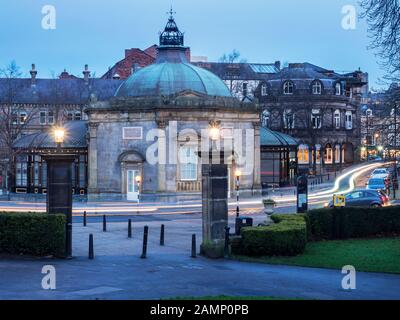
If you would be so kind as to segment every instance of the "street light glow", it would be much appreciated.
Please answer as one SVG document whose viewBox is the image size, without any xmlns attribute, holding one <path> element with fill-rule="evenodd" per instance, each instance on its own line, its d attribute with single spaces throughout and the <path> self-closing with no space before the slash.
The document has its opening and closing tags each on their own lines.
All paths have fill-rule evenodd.
<svg viewBox="0 0 400 320">
<path fill-rule="evenodd" d="M 242 174 L 240 170 L 236 170 L 235 172 L 235 176 L 238 178 L 241 177 Z"/>
<path fill-rule="evenodd" d="M 65 134 L 65 130 L 62 128 L 55 128 L 54 131 L 54 135 L 55 141 L 58 145 L 59 144 L 64 142 Z"/>
</svg>

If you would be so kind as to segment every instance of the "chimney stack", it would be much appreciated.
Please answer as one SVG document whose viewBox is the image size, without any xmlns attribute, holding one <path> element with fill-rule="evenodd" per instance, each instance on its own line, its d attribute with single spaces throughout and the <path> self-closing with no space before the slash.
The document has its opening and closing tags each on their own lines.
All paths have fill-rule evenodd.
<svg viewBox="0 0 400 320">
<path fill-rule="evenodd" d="M 36 85 L 36 80 L 37 72 L 35 64 L 32 64 L 32 68 L 30 72 L 31 76 L 31 85 L 34 86 Z"/>
<path fill-rule="evenodd" d="M 88 82 L 89 81 L 90 73 L 88 66 L 88 64 L 85 64 L 84 70 L 83 73 L 85 82 Z"/>
</svg>

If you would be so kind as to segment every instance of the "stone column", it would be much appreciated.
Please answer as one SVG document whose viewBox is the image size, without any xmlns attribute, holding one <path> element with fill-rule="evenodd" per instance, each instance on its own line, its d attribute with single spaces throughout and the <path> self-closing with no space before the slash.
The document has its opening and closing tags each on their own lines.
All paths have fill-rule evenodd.
<svg viewBox="0 0 400 320">
<path fill-rule="evenodd" d="M 158 145 L 158 168 L 157 172 L 158 182 L 158 191 L 161 192 L 165 192 L 167 191 L 166 180 L 166 172 L 167 150 L 167 146 L 166 135 L 165 128 L 166 130 L 166 125 L 165 121 L 157 121 L 157 125 L 159 130 Z"/>
<path fill-rule="evenodd" d="M 254 159 L 253 180 L 253 189 L 256 190 L 260 190 L 261 188 L 261 154 L 260 147 L 261 149 L 260 143 L 261 145 L 260 132 L 260 124 L 259 122 L 255 122 L 253 123 L 254 129 Z"/>
<path fill-rule="evenodd" d="M 88 176 L 89 180 L 88 193 L 93 194 L 99 193 L 98 186 L 97 176 L 98 168 L 98 159 L 97 155 L 98 151 L 97 146 L 97 135 L 98 123 L 89 123 L 89 147 Z"/>
</svg>

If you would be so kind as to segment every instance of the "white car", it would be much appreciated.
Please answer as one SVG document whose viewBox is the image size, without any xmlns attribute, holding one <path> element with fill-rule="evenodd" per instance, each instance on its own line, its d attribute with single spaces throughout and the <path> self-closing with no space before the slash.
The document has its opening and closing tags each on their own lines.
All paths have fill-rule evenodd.
<svg viewBox="0 0 400 320">
<path fill-rule="evenodd" d="M 385 177 L 389 176 L 390 173 L 388 169 L 386 168 L 377 168 L 379 169 L 375 169 L 371 174 L 371 177 Z"/>
</svg>

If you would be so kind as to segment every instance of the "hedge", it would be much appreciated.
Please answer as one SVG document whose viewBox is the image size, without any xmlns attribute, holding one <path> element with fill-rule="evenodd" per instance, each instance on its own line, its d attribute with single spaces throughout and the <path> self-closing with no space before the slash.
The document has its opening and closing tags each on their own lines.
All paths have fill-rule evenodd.
<svg viewBox="0 0 400 320">
<path fill-rule="evenodd" d="M 41 213 L 0 213 L 0 253 L 19 254 L 25 254 L 39 256 L 46 256 L 51 255 L 59 257 L 63 257 L 65 253 L 65 238 L 66 232 L 65 228 L 66 220 L 65 215 L 52 215 Z"/>
<path fill-rule="evenodd" d="M 400 207 L 391 206 L 382 208 L 345 208 L 319 209 L 308 212 L 306 216 L 308 235 L 308 239 L 314 241 L 322 240 L 339 239 L 356 238 L 380 235 L 391 235 L 400 233 Z"/>
<path fill-rule="evenodd" d="M 259 256 L 266 255 L 271 256 L 276 255 L 291 256 L 300 254 L 304 252 L 307 240 L 307 235 L 305 217 L 302 215 L 272 215 L 271 217 L 275 224 L 264 227 L 246 227 L 241 230 L 241 239 L 237 239 L 236 242 L 232 243 L 232 253 L 237 254 L 253 256 Z"/>
</svg>

